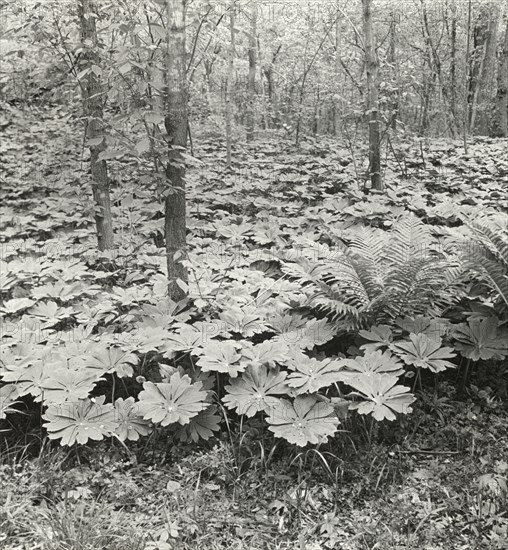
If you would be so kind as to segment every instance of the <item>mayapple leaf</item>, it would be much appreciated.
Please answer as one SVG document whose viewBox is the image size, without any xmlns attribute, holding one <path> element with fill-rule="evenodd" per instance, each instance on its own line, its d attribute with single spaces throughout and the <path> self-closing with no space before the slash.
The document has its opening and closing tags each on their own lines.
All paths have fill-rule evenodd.
<svg viewBox="0 0 508 550">
<path fill-rule="evenodd" d="M 137 356 L 131 353 L 127 353 L 117 347 L 103 347 L 95 348 L 91 356 L 86 356 L 84 364 L 88 368 L 108 373 L 115 373 L 120 377 L 129 377 L 133 375 L 133 365 L 137 365 L 138 361 Z"/>
<path fill-rule="evenodd" d="M 422 333 L 426 334 L 429 337 L 435 339 L 443 338 L 447 334 L 450 324 L 449 320 L 438 318 L 433 319 L 423 316 L 409 317 L 407 316 L 403 318 L 397 318 L 395 321 L 398 326 L 409 333 L 417 334 Z"/>
<path fill-rule="evenodd" d="M 211 405 L 191 419 L 189 423 L 183 426 L 178 430 L 177 435 L 180 441 L 185 442 L 196 442 L 201 439 L 206 440 L 213 436 L 213 432 L 218 431 L 221 418 L 217 413 L 217 406 Z"/>
<path fill-rule="evenodd" d="M 396 357 L 388 350 L 383 351 L 379 350 L 375 351 L 369 348 L 365 352 L 364 356 L 358 356 L 354 358 L 341 359 L 338 362 L 343 368 L 340 374 L 340 380 L 347 383 L 352 379 L 361 375 L 366 375 L 388 373 L 393 376 L 400 376 L 403 372 L 403 366 L 397 357 Z"/>
<path fill-rule="evenodd" d="M 13 314 L 17 313 L 34 305 L 36 302 L 28 298 L 13 298 L 13 299 L 5 301 L 1 307 L 0 306 L 0 311 L 6 314 Z"/>
<path fill-rule="evenodd" d="M 505 330 L 498 330 L 498 319 L 494 317 L 479 318 L 470 319 L 468 324 L 463 323 L 455 326 L 452 335 L 456 341 L 455 348 L 461 355 L 474 361 L 493 359 L 504 359 L 508 354 L 508 332 Z"/>
<path fill-rule="evenodd" d="M 96 440 L 101 440 L 112 433 L 116 427 L 114 408 L 112 404 L 104 404 L 105 396 L 101 396 L 94 400 L 85 399 L 74 402 L 67 402 L 60 404 L 51 404 L 42 418 L 46 420 L 44 424 L 50 439 L 61 439 L 61 445 L 85 444 L 89 439 Z"/>
<path fill-rule="evenodd" d="M 19 395 L 16 385 L 12 384 L 7 384 L 0 387 L 0 420 L 5 419 L 7 414 L 13 412 L 20 412 L 12 408 L 13 405 L 17 403 L 16 399 Z"/>
<path fill-rule="evenodd" d="M 197 363 L 203 372 L 212 372 L 226 373 L 235 378 L 239 373 L 244 371 L 246 365 L 239 362 L 242 356 L 237 350 L 235 344 L 231 341 L 221 341 L 211 340 L 203 346 L 200 352 L 200 356 Z"/>
<path fill-rule="evenodd" d="M 162 426 L 167 426 L 175 423 L 186 424 L 204 408 L 207 393 L 201 390 L 202 386 L 201 382 L 192 383 L 190 377 L 177 372 L 170 377 L 169 382 L 157 383 L 147 382 L 143 383 L 144 390 L 139 395 L 138 410 L 145 420 L 149 420 Z"/>
<path fill-rule="evenodd" d="M 363 374 L 347 382 L 349 385 L 359 392 L 361 402 L 352 403 L 350 409 L 357 409 L 360 414 L 370 414 L 378 421 L 385 419 L 390 420 L 395 420 L 395 412 L 407 414 L 411 411 L 410 405 L 416 399 L 413 395 L 409 393 L 410 389 L 404 386 L 398 385 L 398 378 L 389 374 Z"/>
<path fill-rule="evenodd" d="M 162 348 L 165 357 L 172 358 L 179 352 L 191 352 L 196 353 L 199 348 L 202 344 L 205 337 L 201 331 L 190 325 L 182 324 L 178 327 L 177 331 L 165 337 Z"/>
<path fill-rule="evenodd" d="M 121 441 L 129 440 L 133 441 L 137 441 L 139 437 L 148 435 L 151 431 L 151 427 L 150 422 L 146 420 L 139 414 L 138 407 L 133 396 L 126 399 L 118 398 L 115 402 L 115 418 L 117 422 L 117 426 L 115 429 L 115 433 Z"/>
<path fill-rule="evenodd" d="M 286 383 L 286 372 L 280 373 L 278 369 L 270 369 L 263 365 L 258 366 L 251 366 L 238 378 L 234 380 L 225 388 L 227 392 L 222 400 L 229 409 L 235 409 L 238 414 L 243 414 L 249 417 L 253 417 L 258 411 L 265 411 L 271 406 L 275 405 L 278 401 L 275 395 L 289 394 L 289 389 Z"/>
<path fill-rule="evenodd" d="M 392 346 L 393 351 L 407 364 L 419 368 L 424 368 L 429 369 L 434 372 L 439 372 L 456 366 L 447 360 L 455 358 L 455 354 L 452 348 L 442 346 L 441 338 L 436 339 L 430 337 L 423 333 L 409 335 L 409 341 L 404 341 L 398 342 Z"/>
<path fill-rule="evenodd" d="M 42 397 L 44 383 L 49 377 L 52 371 L 50 364 L 38 359 L 31 364 L 20 362 L 7 365 L 1 376 L 3 382 L 10 382 L 16 385 L 18 396 L 32 395 L 35 401 L 41 401 Z"/>
<path fill-rule="evenodd" d="M 339 362 L 328 359 L 319 360 L 314 358 L 310 358 L 303 354 L 300 359 L 293 361 L 292 366 L 295 370 L 288 376 L 288 384 L 291 388 L 295 388 L 298 394 L 309 393 L 314 393 L 323 387 L 327 387 L 341 380 L 341 366 Z"/>
<path fill-rule="evenodd" d="M 393 339 L 393 335 L 391 330 L 389 326 L 385 325 L 380 325 L 376 326 L 372 326 L 369 330 L 360 330 L 359 334 L 364 338 L 370 342 L 361 346 L 360 349 L 367 349 L 376 350 L 382 347 L 388 347 L 391 343 Z"/>
<path fill-rule="evenodd" d="M 46 404 L 62 404 L 65 402 L 71 402 L 87 398 L 97 382 L 103 379 L 100 377 L 101 372 L 86 369 L 76 370 L 61 367 L 54 370 L 52 370 L 50 375 L 42 383 L 43 399 Z"/>
<path fill-rule="evenodd" d="M 293 402 L 283 398 L 278 399 L 277 403 L 269 407 L 267 414 L 267 421 L 270 429 L 276 436 L 284 439 L 291 443 L 303 447 L 309 443 L 316 444 L 324 442 L 336 432 L 339 422 L 331 405 L 318 399 L 316 395 L 297 396 Z"/>
<path fill-rule="evenodd" d="M 274 368 L 276 363 L 282 363 L 286 358 L 288 354 L 288 347 L 285 343 L 272 340 L 267 340 L 263 342 L 255 345 L 247 346 L 242 349 L 243 361 L 244 361 L 251 366 L 256 366 L 267 365 Z"/>
</svg>

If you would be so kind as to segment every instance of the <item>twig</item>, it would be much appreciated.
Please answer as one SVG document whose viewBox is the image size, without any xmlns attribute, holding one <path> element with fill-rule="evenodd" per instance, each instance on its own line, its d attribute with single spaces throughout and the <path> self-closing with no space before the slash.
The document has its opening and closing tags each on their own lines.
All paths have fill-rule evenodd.
<svg viewBox="0 0 508 550">
<path fill-rule="evenodd" d="M 437 451 L 415 450 L 410 450 L 406 451 L 398 450 L 397 452 L 401 454 L 417 454 L 438 455 L 454 455 L 461 454 L 462 451 Z"/>
</svg>

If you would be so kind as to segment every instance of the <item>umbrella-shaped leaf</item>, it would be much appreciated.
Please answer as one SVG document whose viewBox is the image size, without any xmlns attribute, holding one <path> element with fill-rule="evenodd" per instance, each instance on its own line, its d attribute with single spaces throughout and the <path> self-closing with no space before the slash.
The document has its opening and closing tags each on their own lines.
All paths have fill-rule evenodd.
<svg viewBox="0 0 508 550">
<path fill-rule="evenodd" d="M 350 408 L 356 408 L 360 414 L 370 414 L 378 421 L 385 419 L 394 420 L 395 416 L 394 412 L 405 414 L 411 412 L 410 404 L 415 401 L 415 397 L 409 393 L 409 388 L 398 385 L 398 378 L 388 374 L 372 374 L 368 375 L 361 375 L 349 381 L 348 384 L 358 391 L 364 400 L 352 404 Z"/>
<path fill-rule="evenodd" d="M 200 439 L 207 440 L 212 436 L 214 432 L 219 430 L 220 417 L 217 413 L 217 407 L 214 405 L 210 405 L 209 407 L 191 419 L 189 423 L 181 427 L 178 431 L 178 436 L 180 441 L 187 442 L 191 441 L 196 442 Z"/>
<path fill-rule="evenodd" d="M 86 358 L 85 364 L 88 368 L 92 368 L 104 373 L 110 373 L 115 372 L 120 378 L 125 377 L 129 377 L 133 375 L 133 365 L 135 365 L 139 362 L 135 354 L 123 352 L 120 348 L 116 347 L 103 348 L 95 351 L 91 356 Z"/>
<path fill-rule="evenodd" d="M 182 324 L 178 329 L 178 331 L 168 336 L 166 335 L 161 349 L 164 353 L 164 356 L 170 358 L 174 357 L 177 353 L 188 352 L 195 352 L 203 342 L 204 337 L 202 332 L 190 325 Z"/>
<path fill-rule="evenodd" d="M 416 334 L 423 333 L 432 339 L 438 339 L 443 337 L 447 334 L 450 324 L 449 320 L 438 318 L 433 319 L 423 316 L 417 316 L 413 318 L 406 316 L 407 317 L 395 319 L 396 324 L 404 330 L 410 333 Z"/>
<path fill-rule="evenodd" d="M 391 330 L 389 326 L 385 325 L 380 325 L 371 327 L 370 330 L 360 330 L 359 334 L 364 338 L 370 342 L 361 346 L 360 349 L 372 350 L 374 351 L 382 347 L 389 347 L 393 339 L 393 335 Z"/>
<path fill-rule="evenodd" d="M 229 309 L 223 312 L 219 315 L 220 319 L 225 323 L 227 331 L 232 332 L 239 333 L 246 337 L 250 337 L 254 334 L 265 331 L 267 327 L 261 319 L 258 310 L 253 306 L 240 308 L 239 306 L 230 306 Z"/>
<path fill-rule="evenodd" d="M 387 350 L 383 352 L 380 350 L 375 351 L 368 349 L 364 356 L 339 360 L 338 363 L 346 368 L 342 369 L 340 380 L 347 383 L 352 379 L 361 375 L 366 375 L 388 373 L 394 376 L 398 376 L 403 373 L 402 365 L 398 359 Z"/>
<path fill-rule="evenodd" d="M 238 376 L 238 373 L 245 370 L 246 365 L 240 363 L 241 355 L 237 350 L 233 342 L 229 341 L 219 341 L 211 340 L 203 346 L 200 352 L 200 357 L 198 360 L 198 364 L 202 371 L 207 372 L 214 372 L 227 373 L 232 377 Z"/>
<path fill-rule="evenodd" d="M 84 369 L 78 371 L 64 368 L 59 368 L 49 374 L 51 375 L 43 381 L 42 386 L 44 403 L 60 404 L 66 401 L 76 401 L 87 397 L 94 387 L 97 381 L 102 380 L 96 371 Z"/>
<path fill-rule="evenodd" d="M 61 444 L 70 446 L 75 443 L 84 444 L 90 439 L 95 440 L 100 440 L 112 433 L 116 426 L 114 408 L 112 404 L 104 404 L 105 397 L 101 396 L 94 401 L 86 399 L 75 402 L 68 402 L 61 404 L 51 404 L 43 416 L 46 421 L 44 426 L 47 430 L 50 439 L 61 439 Z"/>
<path fill-rule="evenodd" d="M 472 359 L 474 361 L 492 359 L 502 359 L 508 355 L 508 332 L 498 330 L 498 319 L 494 317 L 488 317 L 481 319 L 474 318 L 470 320 L 468 324 L 461 324 L 456 326 L 452 336 L 457 340 L 455 347 L 464 357 Z"/>
<path fill-rule="evenodd" d="M 290 443 L 303 446 L 309 443 L 314 444 L 321 443 L 334 434 L 338 426 L 338 420 L 334 412 L 333 407 L 314 396 L 297 396 L 293 403 L 286 399 L 282 398 L 274 405 L 269 408 L 267 419 L 269 429 L 278 437 L 286 439 Z"/>
<path fill-rule="evenodd" d="M 292 366 L 296 370 L 288 376 L 288 383 L 292 388 L 296 388 L 298 394 L 317 392 L 320 388 L 327 387 L 341 380 L 341 367 L 338 361 L 333 361 L 329 359 L 320 360 L 302 355 L 300 359 L 293 362 Z"/>
<path fill-rule="evenodd" d="M 13 298 L 15 299 L 8 300 L 3 303 L 3 306 L 0 307 L 0 311 L 6 314 L 14 314 L 19 312 L 30 307 L 36 303 L 36 302 L 27 298 Z"/>
<path fill-rule="evenodd" d="M 9 384 L 0 387 L 0 420 L 5 419 L 7 414 L 11 412 L 19 412 L 12 408 L 12 406 L 17 403 L 16 399 L 19 395 L 17 387 L 13 384 Z"/>
<path fill-rule="evenodd" d="M 441 339 L 432 339 L 423 333 L 409 335 L 409 341 L 403 341 L 393 345 L 392 349 L 406 364 L 414 366 L 418 368 L 426 368 L 435 372 L 439 372 L 456 366 L 446 360 L 456 357 L 453 349 L 448 347 L 442 347 Z"/>
<path fill-rule="evenodd" d="M 321 345 L 329 341 L 334 337 L 336 330 L 334 326 L 328 323 L 326 319 L 321 320 L 313 320 L 309 321 L 303 326 L 291 326 L 286 329 L 279 335 L 274 337 L 274 341 L 284 343 L 291 346 L 298 346 L 302 349 L 312 349 L 317 345 Z"/>
<path fill-rule="evenodd" d="M 71 307 L 63 308 L 65 307 L 59 307 L 57 303 L 53 301 L 47 301 L 49 302 L 37 304 L 31 311 L 32 315 L 39 318 L 43 321 L 41 328 L 48 328 L 52 327 L 73 314 L 73 308 Z"/>
<path fill-rule="evenodd" d="M 256 345 L 242 349 L 242 353 L 246 359 L 247 363 L 252 366 L 260 366 L 265 364 L 271 367 L 274 367 L 276 363 L 284 361 L 288 353 L 288 347 L 285 343 L 272 340 L 268 340 Z"/>
<path fill-rule="evenodd" d="M 130 397 L 125 400 L 119 397 L 115 402 L 115 418 L 117 422 L 117 426 L 115 430 L 116 435 L 123 441 L 128 440 L 137 441 L 139 437 L 148 435 L 151 431 L 151 427 L 149 422 L 139 415 L 138 407 L 133 397 Z"/>
<path fill-rule="evenodd" d="M 145 420 L 150 420 L 163 426 L 178 422 L 183 425 L 188 423 L 190 419 L 203 410 L 207 393 L 201 390 L 201 382 L 192 383 L 190 377 L 186 375 L 182 376 L 177 372 L 170 377 L 169 382 L 160 383 L 144 382 L 144 390 L 139 395 L 138 410 Z"/>
<path fill-rule="evenodd" d="M 17 386 L 18 396 L 32 395 L 36 401 L 40 401 L 43 390 L 44 382 L 49 378 L 51 371 L 51 365 L 41 360 L 36 360 L 31 364 L 26 365 L 22 362 L 7 365 L 2 374 L 2 378 L 3 382 L 11 382 Z"/>
<path fill-rule="evenodd" d="M 265 366 L 250 366 L 239 378 L 232 381 L 230 385 L 225 388 L 227 392 L 223 400 L 226 406 L 230 409 L 236 409 L 238 414 L 244 414 L 250 418 L 260 411 L 266 411 L 269 407 L 274 405 L 278 402 L 277 398 L 272 396 L 287 394 L 289 389 L 286 383 L 286 373 L 280 373 L 278 369 L 270 369 Z"/>
</svg>

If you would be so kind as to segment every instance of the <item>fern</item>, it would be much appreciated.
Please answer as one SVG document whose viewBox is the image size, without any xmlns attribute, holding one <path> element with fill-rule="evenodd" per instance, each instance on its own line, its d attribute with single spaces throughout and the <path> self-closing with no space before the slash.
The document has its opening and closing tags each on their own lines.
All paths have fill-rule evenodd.
<svg viewBox="0 0 508 550">
<path fill-rule="evenodd" d="M 311 264 L 309 260 L 305 260 L 304 275 L 299 275 L 303 268 L 288 264 L 281 266 L 285 273 L 296 278 L 308 294 L 310 303 L 339 322 L 344 329 L 360 328 L 395 319 L 399 316 L 425 314 L 439 315 L 441 311 L 460 297 L 456 283 L 463 269 L 461 263 L 437 248 L 435 239 L 428 226 L 415 216 L 408 216 L 396 223 L 390 233 L 365 227 L 347 247 L 340 246 L 336 257 L 320 259 L 319 266 Z"/>
<path fill-rule="evenodd" d="M 469 267 L 480 274 L 488 285 L 508 307 L 508 217 L 490 219 L 485 217 L 468 224 L 473 234 L 473 241 L 465 254 L 467 263 Z"/>
</svg>

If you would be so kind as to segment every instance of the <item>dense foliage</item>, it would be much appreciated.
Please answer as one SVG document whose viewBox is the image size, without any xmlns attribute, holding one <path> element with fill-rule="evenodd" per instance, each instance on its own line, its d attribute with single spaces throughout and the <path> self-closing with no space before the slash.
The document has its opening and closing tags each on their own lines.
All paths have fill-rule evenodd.
<svg viewBox="0 0 508 550">
<path fill-rule="evenodd" d="M 269 141 L 241 154 L 258 165 L 254 188 L 249 177 L 229 176 L 222 182 L 211 165 L 192 170 L 189 266 L 189 299 L 179 304 L 168 300 L 162 251 L 157 246 L 160 221 L 150 193 L 138 190 L 135 179 L 121 183 L 114 193 L 114 215 L 122 229 L 121 246 L 112 253 L 96 254 L 87 215 L 86 196 L 55 172 L 56 181 L 45 183 L 36 175 L 21 189 L 15 181 L 5 192 L 6 203 L 2 271 L 3 320 L 2 415 L 9 417 L 39 402 L 49 436 L 69 445 L 112 435 L 122 440 L 135 440 L 150 433 L 154 426 L 167 426 L 183 441 L 207 439 L 220 428 L 219 403 L 226 415 L 264 416 L 268 428 L 277 436 L 299 445 L 322 443 L 336 432 L 347 409 L 386 420 L 411 410 L 416 376 L 454 369 L 465 362 L 502 361 L 506 356 L 507 218 L 493 180 L 481 177 L 482 165 L 499 173 L 497 185 L 504 185 L 506 168 L 487 159 L 497 155 L 494 143 L 477 142 L 473 159 L 463 158 L 457 145 L 445 155 L 438 143 L 425 152 L 427 164 L 438 161 L 450 171 L 464 171 L 472 162 L 479 177 L 460 187 L 418 167 L 418 178 L 393 175 L 386 194 L 365 194 L 355 188 L 350 155 L 308 142 L 308 154 L 283 154 L 282 149 Z M 221 154 L 215 148 L 202 146 L 202 160 Z M 14 175 L 18 161 L 12 149 L 9 171 Z M 130 165 L 118 165 L 118 175 L 124 177 Z M 273 152 L 288 160 L 270 163 Z M 53 151 L 64 159 L 66 151 Z"/>
<path fill-rule="evenodd" d="M 496 2 L 469 2 L 463 11 L 455 1 L 416 2 L 401 9 L 392 0 L 312 3 L 212 2 L 193 0 L 34 2 L 0 4 L 8 33 L 1 39 L 0 114 L 3 159 L 0 252 L 0 481 L 9 491 L 0 497 L 0 542 L 24 539 L 24 530 L 50 550 L 168 550 L 175 548 L 265 548 L 303 548 L 309 539 L 319 548 L 365 550 L 400 548 L 505 548 L 508 537 L 506 426 L 508 395 L 508 41 L 505 9 Z M 112 504 L 121 519 L 87 506 L 94 499 Z M 223 528 L 230 512 L 236 521 L 234 546 Z M 265 533 L 253 532 L 247 520 L 253 510 Z M 124 523 L 124 507 L 141 519 L 135 526 Z M 27 526 L 25 509 L 38 518 L 34 529 Z M 444 484 L 448 463 L 459 472 Z M 418 483 L 426 500 L 419 508 Z M 378 518 L 374 536 L 368 521 Z"/>
</svg>

